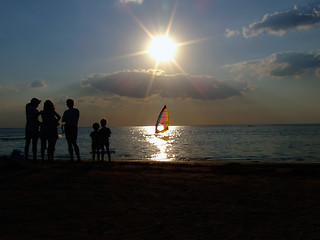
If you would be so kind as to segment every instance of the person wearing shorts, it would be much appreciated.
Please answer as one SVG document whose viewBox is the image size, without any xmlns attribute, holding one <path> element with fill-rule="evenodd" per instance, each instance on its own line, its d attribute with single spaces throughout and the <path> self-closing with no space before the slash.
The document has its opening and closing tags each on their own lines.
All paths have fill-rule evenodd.
<svg viewBox="0 0 320 240">
<path fill-rule="evenodd" d="M 74 102 L 71 98 L 66 101 L 66 105 L 68 106 L 68 110 L 65 111 L 62 118 L 62 122 L 64 122 L 64 129 L 67 142 L 68 146 L 68 149 L 71 161 L 74 161 L 73 155 L 73 151 L 75 152 L 77 159 L 78 163 L 79 162 L 81 161 L 80 156 L 80 152 L 79 148 L 77 144 L 78 126 L 79 116 L 80 118 L 80 113 L 78 109 L 74 107 Z"/>
</svg>

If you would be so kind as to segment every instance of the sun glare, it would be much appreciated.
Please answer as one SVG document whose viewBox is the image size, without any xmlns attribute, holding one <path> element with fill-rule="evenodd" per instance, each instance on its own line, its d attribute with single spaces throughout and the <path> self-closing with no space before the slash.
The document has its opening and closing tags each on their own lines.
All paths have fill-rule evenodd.
<svg viewBox="0 0 320 240">
<path fill-rule="evenodd" d="M 171 39 L 166 36 L 162 36 L 154 38 L 153 38 L 148 50 L 149 53 L 158 61 L 168 61 L 173 60 L 174 55 L 176 51 L 177 46 Z"/>
</svg>

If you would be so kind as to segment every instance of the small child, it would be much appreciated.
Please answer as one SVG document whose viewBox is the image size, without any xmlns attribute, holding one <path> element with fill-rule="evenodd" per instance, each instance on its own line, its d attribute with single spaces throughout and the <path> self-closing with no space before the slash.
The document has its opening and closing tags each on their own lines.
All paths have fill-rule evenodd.
<svg viewBox="0 0 320 240">
<path fill-rule="evenodd" d="M 92 149 L 92 157 L 93 163 L 95 160 L 95 156 L 97 153 L 97 161 L 101 160 L 100 159 L 100 153 L 99 153 L 101 146 L 99 130 L 99 123 L 94 123 L 92 126 L 92 128 L 95 130 L 89 134 L 92 140 L 92 145 L 91 143 Z"/>
<path fill-rule="evenodd" d="M 101 142 L 101 146 L 102 152 L 101 160 L 104 161 L 104 156 L 105 150 L 104 152 L 104 147 L 106 147 L 106 151 L 108 155 L 109 163 L 110 165 L 111 163 L 111 159 L 109 145 L 109 138 L 111 134 L 111 133 L 110 129 L 106 127 L 107 123 L 107 121 L 106 119 L 102 119 L 100 122 L 101 126 L 101 130 L 100 128 L 99 133 Z"/>
</svg>

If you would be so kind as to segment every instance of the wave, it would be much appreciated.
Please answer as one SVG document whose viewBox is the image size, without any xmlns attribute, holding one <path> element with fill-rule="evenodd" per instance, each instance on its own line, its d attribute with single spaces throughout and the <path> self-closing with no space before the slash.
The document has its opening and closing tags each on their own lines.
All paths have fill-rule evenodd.
<svg viewBox="0 0 320 240">
<path fill-rule="evenodd" d="M 23 137 L 0 137 L 0 141 L 9 141 L 24 140 L 25 139 L 24 135 Z"/>
</svg>

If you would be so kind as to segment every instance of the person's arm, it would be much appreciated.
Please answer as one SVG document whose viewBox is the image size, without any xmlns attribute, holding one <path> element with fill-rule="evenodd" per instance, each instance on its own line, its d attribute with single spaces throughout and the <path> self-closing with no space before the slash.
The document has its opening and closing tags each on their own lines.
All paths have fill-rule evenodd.
<svg viewBox="0 0 320 240">
<path fill-rule="evenodd" d="M 58 122 L 61 118 L 61 116 L 56 112 L 54 112 L 54 114 L 57 119 Z"/>
<path fill-rule="evenodd" d="M 37 110 L 35 111 L 37 111 L 36 115 L 36 119 L 38 127 L 41 126 L 42 123 L 39 119 L 40 114 L 41 116 L 41 112 Z"/>
<path fill-rule="evenodd" d="M 77 108 L 77 121 L 79 121 L 80 116 L 80 112 Z"/>
<path fill-rule="evenodd" d="M 65 111 L 62 117 L 62 122 L 66 122 L 65 115 Z"/>
</svg>

